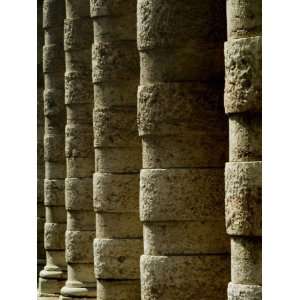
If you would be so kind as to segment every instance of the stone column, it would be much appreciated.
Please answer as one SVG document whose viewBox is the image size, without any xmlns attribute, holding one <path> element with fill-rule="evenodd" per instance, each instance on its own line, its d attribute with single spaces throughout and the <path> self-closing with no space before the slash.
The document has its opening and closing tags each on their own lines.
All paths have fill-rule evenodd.
<svg viewBox="0 0 300 300">
<path fill-rule="evenodd" d="M 44 161 L 44 146 L 43 142 L 44 136 L 44 120 L 43 99 L 44 81 L 43 77 L 42 56 L 44 39 L 43 36 L 43 31 L 42 18 L 43 10 L 42 1 L 38 0 L 37 3 L 37 275 L 41 271 L 45 264 L 44 234 L 45 213 L 44 200 L 44 178 L 45 174 Z"/>
<path fill-rule="evenodd" d="M 225 177 L 225 186 L 226 226 L 227 232 L 231 237 L 231 281 L 228 287 L 228 300 L 258 300 L 262 299 L 261 288 L 262 279 L 261 274 L 261 170 L 261 54 L 261 0 L 228 0 L 227 5 L 228 27 L 228 40 L 225 44 L 225 68 L 226 72 L 225 95 L 225 110 L 229 118 L 229 161 L 226 165 Z"/>
<path fill-rule="evenodd" d="M 93 211 L 92 184 L 92 177 L 94 169 L 93 130 L 92 118 L 93 102 L 93 90 L 91 70 L 92 21 L 89 16 L 89 2 L 85 0 L 66 0 L 66 17 L 64 25 L 64 42 L 66 69 L 65 78 L 65 102 L 67 114 L 67 123 L 65 131 L 66 145 L 65 151 L 67 166 L 67 177 L 65 183 L 65 190 L 67 217 L 66 246 L 66 256 L 68 275 L 68 279 L 61 291 L 61 300 L 78 299 L 96 299 L 96 282 L 93 270 L 93 241 L 95 233 L 95 217 Z"/>
<path fill-rule="evenodd" d="M 140 175 L 140 216 L 143 223 L 144 245 L 144 254 L 141 258 L 141 283 L 143 300 L 220 300 L 226 299 L 226 289 L 229 276 L 229 240 L 226 236 L 223 198 L 224 194 L 224 166 L 227 159 L 227 125 L 223 107 L 224 65 L 223 45 L 226 35 L 225 1 L 197 0 L 138 0 L 138 46 L 140 53 L 141 72 L 138 93 L 138 124 L 143 146 L 143 169 Z"/>
<path fill-rule="evenodd" d="M 65 249 L 64 236 L 66 228 L 66 220 L 64 194 L 65 166 L 64 143 L 65 112 L 64 103 L 64 62 L 63 39 L 64 2 L 60 0 L 44 0 L 43 9 L 43 23 L 45 44 L 43 50 L 43 65 L 45 89 L 44 92 L 44 109 L 45 123 L 44 146 L 45 168 L 44 195 L 44 202 L 46 209 L 46 220 L 45 227 L 44 244 L 46 252 L 46 265 L 40 273 L 39 286 L 39 293 L 40 299 L 58 299 L 60 289 L 63 285 L 66 278 Z"/>
<path fill-rule="evenodd" d="M 142 150 L 138 135 L 136 120 L 137 90 L 139 79 L 139 60 L 136 42 L 136 0 L 121 1 L 117 0 L 107 1 L 91 0 L 91 13 L 94 23 L 93 68 L 94 98 L 94 136 L 95 158 L 94 191 L 94 207 L 96 214 L 96 238 L 94 242 L 95 273 L 97 280 L 97 300 L 140 300 L 140 281 L 139 258 L 142 253 L 142 226 L 139 220 L 138 210 L 139 172 L 141 165 Z"/>
</svg>

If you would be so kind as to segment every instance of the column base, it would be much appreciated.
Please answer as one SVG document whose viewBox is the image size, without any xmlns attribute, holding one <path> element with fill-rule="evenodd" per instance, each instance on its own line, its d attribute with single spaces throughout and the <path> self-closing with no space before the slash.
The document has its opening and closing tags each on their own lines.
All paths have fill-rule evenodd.
<svg viewBox="0 0 300 300">
<path fill-rule="evenodd" d="M 235 284 L 230 282 L 228 285 L 228 300 L 261 300 L 262 298 L 262 287 L 258 285 L 253 285 Z"/>
<path fill-rule="evenodd" d="M 63 287 L 62 288 L 60 292 L 61 294 L 60 300 L 64 300 L 79 299 L 83 300 L 87 299 L 92 300 L 90 299 L 96 300 L 96 295 L 97 293 L 95 285 L 96 284 L 86 283 L 71 282 L 67 281 L 65 286 Z"/>
</svg>

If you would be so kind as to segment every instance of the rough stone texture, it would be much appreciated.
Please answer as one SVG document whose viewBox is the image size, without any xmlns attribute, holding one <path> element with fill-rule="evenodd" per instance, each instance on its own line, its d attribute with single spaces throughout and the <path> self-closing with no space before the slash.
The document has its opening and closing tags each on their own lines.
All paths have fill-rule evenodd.
<svg viewBox="0 0 300 300">
<path fill-rule="evenodd" d="M 262 287 L 259 285 L 253 285 L 239 284 L 229 283 L 228 288 L 228 300 L 261 300 L 262 298 Z"/>
<path fill-rule="evenodd" d="M 63 22 L 64 2 L 57 0 L 44 0 L 43 5 L 43 18 L 44 40 L 45 44 L 43 48 L 44 95 L 44 114 L 45 120 L 44 143 L 45 176 L 44 185 L 44 202 L 46 209 L 46 219 L 44 237 L 44 247 L 46 251 L 46 264 L 44 268 L 40 273 L 39 286 L 39 290 L 38 294 L 40 299 L 58 299 L 60 289 L 63 285 L 66 278 L 66 272 L 64 236 L 66 228 L 66 219 L 64 195 L 65 162 L 64 147 L 65 143 L 64 136 L 65 117 L 64 100 L 64 84 L 63 80 L 64 68 L 63 43 Z"/>
<path fill-rule="evenodd" d="M 43 141 L 44 131 L 44 123 L 43 100 L 43 96 L 44 82 L 43 78 L 42 55 L 42 50 L 44 41 L 43 34 L 43 27 L 42 22 L 43 8 L 42 1 L 38 0 L 37 3 L 37 71 L 37 279 L 40 272 L 45 264 L 45 250 L 43 245 L 44 243 L 44 227 L 45 219 L 44 196 L 43 192 L 44 188 L 44 178 L 45 174 Z"/>
<path fill-rule="evenodd" d="M 209 299 L 220 300 L 225 298 L 226 292 L 226 286 L 229 276 L 229 260 L 227 255 L 179 256 L 153 256 L 143 255 L 141 258 L 141 282 L 142 286 L 143 300 L 175 300 L 180 299 L 187 300 L 191 299 L 204 300 Z"/>
<path fill-rule="evenodd" d="M 228 40 L 225 44 L 225 79 L 224 102 L 225 110 L 229 118 L 229 160 L 225 168 L 225 201 L 226 231 L 231 237 L 231 281 L 228 286 L 228 300 L 258 300 L 262 299 L 261 288 L 261 270 L 262 200 L 262 161 L 261 144 L 262 130 L 261 126 L 262 94 L 262 59 L 261 26 L 262 22 L 261 13 L 261 0 L 227 0 L 227 30 Z"/>
<path fill-rule="evenodd" d="M 140 85 L 138 89 L 138 130 L 142 139 L 143 153 L 143 168 L 140 175 L 140 218 L 143 223 L 144 245 L 144 255 L 141 259 L 142 300 L 167 299 L 224 299 L 226 294 L 226 284 L 229 272 L 228 255 L 230 242 L 226 238 L 224 222 L 224 165 L 227 158 L 228 131 L 223 106 L 223 87 L 224 68 L 223 45 L 226 35 L 225 1 L 138 0 L 137 11 L 138 46 L 140 57 Z"/>
<path fill-rule="evenodd" d="M 94 161 L 92 115 L 93 97 L 91 56 L 92 34 L 92 21 L 89 16 L 89 1 L 83 0 L 66 0 L 66 18 L 64 22 L 64 43 L 66 71 L 65 76 L 65 103 L 67 115 L 67 124 L 65 130 L 65 137 L 66 141 L 65 152 L 67 164 L 67 177 L 65 181 L 65 191 L 67 216 L 67 229 L 65 237 L 66 251 L 66 259 L 68 266 L 68 279 L 61 291 L 61 299 L 96 299 L 96 280 L 93 273 L 93 240 L 95 236 L 95 219 L 93 213 L 93 181 L 92 176 L 94 169 Z"/>
<path fill-rule="evenodd" d="M 140 299 L 139 264 L 139 257 L 142 253 L 142 226 L 139 220 L 138 210 L 139 180 L 139 171 L 141 167 L 142 153 L 141 143 L 139 139 L 136 118 L 136 98 L 139 76 L 139 59 L 136 42 L 136 0 L 121 1 L 117 0 L 91 0 L 90 13 L 93 19 L 94 31 L 94 42 L 92 50 L 92 60 L 94 91 L 94 108 L 93 115 L 95 158 L 95 169 L 93 185 L 94 209 L 96 213 L 96 238 L 94 242 L 95 275 L 97 279 L 97 299 L 106 300 L 136 300 Z"/>
</svg>

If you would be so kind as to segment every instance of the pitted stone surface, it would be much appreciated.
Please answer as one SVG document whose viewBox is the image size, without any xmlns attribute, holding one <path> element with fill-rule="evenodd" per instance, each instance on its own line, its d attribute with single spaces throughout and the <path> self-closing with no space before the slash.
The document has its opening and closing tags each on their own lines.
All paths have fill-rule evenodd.
<svg viewBox="0 0 300 300">
<path fill-rule="evenodd" d="M 226 293 L 226 284 L 229 279 L 229 260 L 226 255 L 212 256 L 153 256 L 141 255 L 141 285 L 143 293 L 143 300 L 176 300 L 181 299 L 185 300 L 194 299 L 204 300 L 208 299 L 223 300 Z"/>
<path fill-rule="evenodd" d="M 138 133 L 136 121 L 136 107 L 123 107 L 119 109 L 100 109 L 102 110 L 95 109 L 93 114 L 94 118 L 94 143 L 95 147 L 138 147 L 139 145 Z"/>
<path fill-rule="evenodd" d="M 229 161 L 233 162 L 242 161 L 258 161 L 262 159 L 262 117 L 260 113 L 244 113 L 242 114 L 234 114 L 230 115 L 229 124 Z"/>
<path fill-rule="evenodd" d="M 46 73 L 64 72 L 64 53 L 63 49 L 61 49 L 60 45 L 54 45 L 56 44 L 52 45 L 48 45 L 43 47 L 43 71 Z"/>
<path fill-rule="evenodd" d="M 157 169 L 141 170 L 140 179 L 140 216 L 142 221 L 160 221 L 175 220 L 179 221 L 188 220 L 224 220 L 224 192 L 223 179 L 224 181 L 223 169 Z"/>
<path fill-rule="evenodd" d="M 93 254 L 92 245 L 95 234 L 95 232 L 93 231 L 66 231 L 66 259 L 67 263 L 92 263 L 93 261 Z"/>
<path fill-rule="evenodd" d="M 92 178 L 66 178 L 65 185 L 65 193 L 66 209 L 71 211 L 76 210 L 83 211 L 87 210 L 91 210 L 93 198 Z"/>
<path fill-rule="evenodd" d="M 225 92 L 224 96 L 225 108 L 226 113 L 236 113 L 249 111 L 252 112 L 260 112 L 262 108 L 261 94 L 262 78 L 262 44 L 260 36 L 253 37 L 233 40 L 231 40 L 225 43 Z"/>
<path fill-rule="evenodd" d="M 92 50 L 93 78 L 93 82 L 96 83 L 118 80 L 129 80 L 133 79 L 138 78 L 139 71 L 138 60 L 138 54 L 134 41 L 115 41 L 111 42 L 94 43 Z"/>
<path fill-rule="evenodd" d="M 128 212 L 138 212 L 138 202 L 137 200 L 139 196 L 139 174 L 122 174 L 100 173 L 95 173 L 93 177 L 94 201 L 94 207 L 95 211 L 99 212 L 113 212 L 117 213 Z"/>
<path fill-rule="evenodd" d="M 46 28 L 59 26 L 64 23 L 63 22 L 64 16 L 61 12 L 63 12 L 65 9 L 64 1 L 58 0 L 44 0 L 43 7 L 43 27 Z"/>
<path fill-rule="evenodd" d="M 204 254 L 211 253 L 209 254 L 230 253 L 229 249 L 230 247 L 228 238 L 226 234 L 223 218 L 219 220 L 215 219 L 208 220 L 194 221 L 186 221 L 152 222 L 154 223 L 147 222 L 143 224 L 144 250 L 144 254 L 149 255 L 181 255 Z"/>
<path fill-rule="evenodd" d="M 142 149 L 141 145 L 140 147 L 132 147 L 112 148 L 106 147 L 108 148 L 95 148 L 95 171 L 99 173 L 99 172 L 103 172 L 108 173 L 108 172 L 115 173 L 135 173 L 139 172 L 141 164 L 142 158 Z"/>
<path fill-rule="evenodd" d="M 44 157 L 46 161 L 51 162 L 63 162 L 65 161 L 64 152 L 64 135 L 62 134 L 59 135 L 49 134 L 46 132 L 44 136 Z"/>
<path fill-rule="evenodd" d="M 262 165 L 260 161 L 255 162 L 236 162 L 226 163 L 225 176 L 225 209 L 227 233 L 231 235 L 240 235 L 244 236 L 246 235 L 261 236 L 261 226 L 262 221 L 261 216 L 262 205 L 261 200 L 261 172 Z"/>
<path fill-rule="evenodd" d="M 262 281 L 262 263 L 261 238 L 249 237 L 251 238 L 239 237 L 232 237 L 231 242 L 231 280 L 233 283 L 255 285 L 261 285 Z"/>
<path fill-rule="evenodd" d="M 65 246 L 64 241 L 64 236 L 66 228 L 66 224 L 50 223 L 45 223 L 44 232 L 44 245 L 46 250 L 64 250 Z M 48 221 L 47 219 L 46 222 Z"/>
<path fill-rule="evenodd" d="M 262 0 L 228 0 L 227 3 L 227 17 L 228 37 L 232 39 L 239 38 L 245 38 L 245 37 L 261 35 L 262 27 Z"/>
<path fill-rule="evenodd" d="M 134 213 L 125 213 L 127 212 L 119 213 L 98 213 L 96 210 L 96 224 L 97 236 L 104 238 L 120 239 L 127 238 L 142 238 L 142 225 L 138 217 L 138 212 Z M 138 201 L 138 199 L 135 200 Z"/>
<path fill-rule="evenodd" d="M 138 93 L 138 123 L 140 136 L 149 135 L 183 135 L 189 132 L 193 132 L 204 135 L 208 132 L 221 136 L 225 132 L 223 124 L 225 121 L 225 116 L 223 106 L 222 86 L 214 86 L 202 85 L 198 83 L 161 83 L 143 86 L 139 86 Z"/>
<path fill-rule="evenodd" d="M 89 231 L 95 231 L 95 216 L 93 211 L 89 210 L 87 211 L 81 210 L 75 211 L 77 210 L 72 210 L 71 212 L 67 212 L 67 230 L 72 231 L 78 231 L 83 229 Z"/>
<path fill-rule="evenodd" d="M 196 40 L 199 44 L 204 43 L 209 43 L 222 41 L 226 38 L 225 19 L 225 3 L 222 1 L 212 1 L 206 0 L 200 2 L 196 0 L 186 2 L 185 0 L 168 0 L 162 2 L 158 0 L 140 0 L 138 3 L 137 13 L 138 31 L 138 44 L 139 50 L 145 50 L 157 48 L 189 47 L 189 42 Z"/>
<path fill-rule="evenodd" d="M 98 300 L 104 299 L 107 300 L 140 300 L 141 298 L 140 285 L 140 281 L 138 280 L 116 280 L 118 281 L 112 280 L 113 281 L 105 280 L 98 280 L 97 283 L 97 288 Z"/>
<path fill-rule="evenodd" d="M 253 285 L 235 284 L 230 282 L 228 286 L 228 300 L 261 300 L 262 298 L 262 287 L 259 285 Z"/>
<path fill-rule="evenodd" d="M 204 168 L 208 167 L 223 168 L 228 156 L 228 150 L 226 146 L 228 137 L 227 132 L 222 136 L 211 134 L 208 132 L 205 134 L 193 134 L 189 135 L 187 134 L 179 136 L 160 136 L 156 135 L 150 136 L 143 136 L 142 146 L 143 144 L 143 168 L 147 169 L 180 167 L 181 168 Z"/>
<path fill-rule="evenodd" d="M 96 278 L 105 279 L 139 279 L 140 276 L 139 263 L 138 257 L 142 254 L 142 243 L 141 239 L 96 239 L 95 238 L 94 243 L 95 274 Z"/>
</svg>

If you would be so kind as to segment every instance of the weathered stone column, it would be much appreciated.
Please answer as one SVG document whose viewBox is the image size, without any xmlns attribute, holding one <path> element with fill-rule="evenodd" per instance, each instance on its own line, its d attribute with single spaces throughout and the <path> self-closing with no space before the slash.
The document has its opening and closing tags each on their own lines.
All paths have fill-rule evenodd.
<svg viewBox="0 0 300 300">
<path fill-rule="evenodd" d="M 96 214 L 96 238 L 94 242 L 95 273 L 97 280 L 97 300 L 140 300 L 140 280 L 139 259 L 142 252 L 142 225 L 139 220 L 138 207 L 139 179 L 139 172 L 141 165 L 142 148 L 139 140 L 136 121 L 137 91 L 139 79 L 139 60 L 136 42 L 136 0 L 121 1 L 117 0 L 107 1 L 91 0 L 91 13 L 94 23 L 93 68 L 94 98 L 94 136 L 95 158 L 94 191 L 94 207 Z"/>
<path fill-rule="evenodd" d="M 261 288 L 262 279 L 261 274 L 261 170 L 261 55 L 261 0 L 228 0 L 227 5 L 228 27 L 228 40 L 225 44 L 225 67 L 226 73 L 225 96 L 225 110 L 229 118 L 229 161 L 226 165 L 225 197 L 226 213 L 226 224 L 227 232 L 231 237 L 231 281 L 228 287 L 228 300 L 258 300 L 262 299 Z"/>
<path fill-rule="evenodd" d="M 45 264 L 44 234 L 45 213 L 44 200 L 44 179 L 45 175 L 44 160 L 44 146 L 43 142 L 44 136 L 44 120 L 43 99 L 44 81 L 43 77 L 42 56 L 44 39 L 43 36 L 43 26 L 42 22 L 43 12 L 43 7 L 42 0 L 38 0 L 37 3 L 37 275 L 41 271 Z"/>
<path fill-rule="evenodd" d="M 63 285 L 66 278 L 65 249 L 64 236 L 66 228 L 66 219 L 64 195 L 65 166 L 64 141 L 65 114 L 64 101 L 64 62 L 63 39 L 64 2 L 60 0 L 44 0 L 43 9 L 43 21 L 45 45 L 43 49 L 43 64 L 45 88 L 44 93 L 44 109 L 45 123 L 44 146 L 45 168 L 44 195 L 44 202 L 46 209 L 46 217 L 44 242 L 46 253 L 46 265 L 40 273 L 39 286 L 39 293 L 40 299 L 58 299 L 60 289 Z"/>
<path fill-rule="evenodd" d="M 65 131 L 66 147 L 67 177 L 65 183 L 65 190 L 67 217 L 66 246 L 66 257 L 68 273 L 68 279 L 61 291 L 61 299 L 96 299 L 96 282 L 93 270 L 93 241 L 95 234 L 95 217 L 93 211 L 92 184 L 92 177 L 94 169 L 93 130 L 92 118 L 93 102 L 93 91 L 91 66 L 92 22 L 89 16 L 89 0 L 66 0 L 66 17 L 64 27 L 64 42 L 66 69 L 65 78 L 65 101 L 67 113 L 67 123 Z"/>
<path fill-rule="evenodd" d="M 225 300 L 227 282 L 229 275 L 229 242 L 225 230 L 224 204 L 222 198 L 224 194 L 224 165 L 227 158 L 227 126 L 223 107 L 224 71 L 223 45 L 226 35 L 225 1 L 173 0 L 138 0 L 138 47 L 140 51 L 141 77 L 138 92 L 138 126 L 143 145 L 143 169 L 140 176 L 140 216 L 143 223 L 144 243 L 144 254 L 141 258 L 142 300 L 174 300 L 181 299 Z"/>
</svg>

